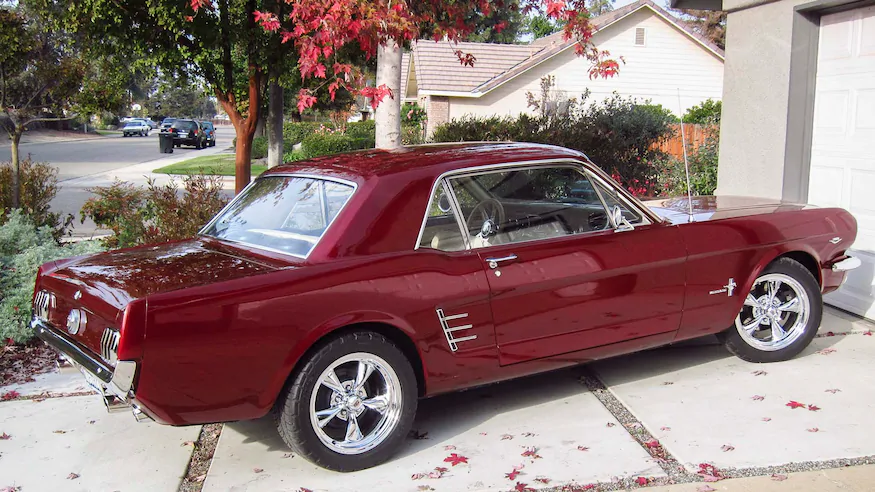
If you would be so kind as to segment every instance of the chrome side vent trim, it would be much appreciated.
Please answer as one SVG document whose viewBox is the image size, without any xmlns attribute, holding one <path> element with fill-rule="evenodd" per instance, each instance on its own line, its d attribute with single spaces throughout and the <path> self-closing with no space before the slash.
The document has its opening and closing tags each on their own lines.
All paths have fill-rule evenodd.
<svg viewBox="0 0 875 492">
<path fill-rule="evenodd" d="M 120 336 L 119 332 L 111 330 L 110 328 L 106 328 L 102 334 L 100 347 L 101 347 L 101 357 L 112 364 L 116 364 L 118 360 L 117 352 Z"/>
<path fill-rule="evenodd" d="M 442 309 L 438 308 L 436 311 L 438 318 L 447 340 L 449 346 L 452 352 L 456 352 L 458 348 L 457 344 L 461 342 L 473 340 L 477 338 L 477 335 L 472 335 L 460 337 L 455 337 L 454 332 L 462 330 L 468 330 L 474 327 L 472 324 L 461 325 L 453 327 L 449 326 L 448 322 L 454 320 L 468 317 L 468 313 L 464 313 L 453 315 L 446 315 Z"/>
</svg>

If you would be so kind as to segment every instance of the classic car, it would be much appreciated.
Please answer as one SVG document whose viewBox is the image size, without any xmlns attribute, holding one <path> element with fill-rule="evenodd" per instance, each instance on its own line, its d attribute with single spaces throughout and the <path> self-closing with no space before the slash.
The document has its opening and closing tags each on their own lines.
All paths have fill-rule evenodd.
<svg viewBox="0 0 875 492">
<path fill-rule="evenodd" d="M 536 144 L 483 143 L 417 146 L 390 151 L 370 150 L 281 165 L 259 176 L 192 239 L 133 248 L 46 263 L 37 272 L 32 326 L 37 335 L 77 364 L 111 409 L 130 407 L 138 418 L 179 425 L 261 418 L 273 410 L 280 436 L 300 455 L 323 467 L 348 472 L 387 461 L 408 434 L 420 398 L 715 334 L 731 352 L 749 362 L 776 362 L 794 357 L 812 341 L 822 317 L 822 294 L 837 289 L 859 260 L 845 254 L 856 238 L 856 219 L 845 210 L 738 197 L 696 197 L 641 203 L 579 152 Z"/>
<path fill-rule="evenodd" d="M 144 120 L 140 119 L 130 119 L 124 126 L 122 130 L 124 138 L 125 137 L 136 135 L 143 136 L 148 136 L 151 130 L 151 128 Z"/>
</svg>

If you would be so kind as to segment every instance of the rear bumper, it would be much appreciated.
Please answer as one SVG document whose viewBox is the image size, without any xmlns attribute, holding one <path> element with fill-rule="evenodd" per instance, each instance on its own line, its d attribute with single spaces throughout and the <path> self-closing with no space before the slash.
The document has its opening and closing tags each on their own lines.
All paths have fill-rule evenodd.
<svg viewBox="0 0 875 492">
<path fill-rule="evenodd" d="M 112 412 L 130 409 L 137 421 L 150 419 L 136 400 L 134 390 L 134 383 L 137 373 L 137 363 L 133 361 L 119 361 L 114 368 L 95 356 L 91 350 L 66 336 L 42 319 L 34 317 L 31 323 L 31 327 L 37 337 L 56 350 L 80 370 L 88 383 L 102 396 L 107 411 Z"/>
</svg>

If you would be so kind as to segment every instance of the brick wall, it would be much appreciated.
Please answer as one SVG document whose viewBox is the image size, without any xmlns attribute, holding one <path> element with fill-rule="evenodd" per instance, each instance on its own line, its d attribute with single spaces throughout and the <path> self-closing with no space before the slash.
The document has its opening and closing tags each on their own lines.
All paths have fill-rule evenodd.
<svg viewBox="0 0 875 492">
<path fill-rule="evenodd" d="M 433 133 L 435 128 L 440 125 L 449 122 L 449 106 L 450 104 L 448 96 L 429 96 L 429 97 L 426 107 L 426 111 L 428 120 L 426 137 L 429 138 Z"/>
</svg>

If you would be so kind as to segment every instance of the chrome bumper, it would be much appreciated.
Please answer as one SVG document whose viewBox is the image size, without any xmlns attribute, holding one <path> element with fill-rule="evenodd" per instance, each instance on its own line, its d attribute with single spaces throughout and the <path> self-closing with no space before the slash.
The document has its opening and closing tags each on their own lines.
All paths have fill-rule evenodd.
<svg viewBox="0 0 875 492">
<path fill-rule="evenodd" d="M 43 319 L 34 317 L 31 322 L 31 327 L 37 337 L 56 350 L 80 370 L 88 383 L 101 395 L 108 412 L 116 412 L 131 409 L 137 421 L 150 419 L 141 409 L 134 398 L 133 385 L 137 369 L 137 363 L 133 361 L 119 361 L 114 368 L 93 355 L 89 349 L 60 333 Z"/>
<path fill-rule="evenodd" d="M 849 271 L 857 268 L 861 265 L 861 261 L 859 258 L 851 257 L 847 257 L 843 259 L 832 264 L 831 267 L 832 270 L 838 272 Z"/>
</svg>

